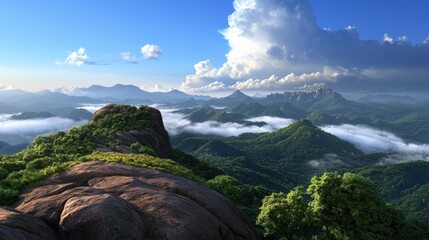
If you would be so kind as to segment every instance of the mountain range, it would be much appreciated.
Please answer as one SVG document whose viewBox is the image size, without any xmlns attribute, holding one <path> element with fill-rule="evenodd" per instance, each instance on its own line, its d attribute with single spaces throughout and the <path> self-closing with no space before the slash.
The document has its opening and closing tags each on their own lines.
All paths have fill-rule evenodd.
<svg viewBox="0 0 429 240">
<path fill-rule="evenodd" d="M 327 171 L 354 172 L 374 180 L 377 191 L 385 201 L 389 201 L 414 220 L 409 222 L 395 209 L 382 202 L 384 215 L 389 208 L 403 228 L 414 234 L 424 234 L 428 218 L 428 208 L 424 201 L 429 180 L 425 172 L 428 167 L 426 162 L 414 162 L 397 165 L 377 165 L 383 154 L 366 155 L 352 144 L 322 130 L 307 119 L 301 119 L 286 127 L 269 133 L 247 133 L 234 137 L 178 135 L 171 138 L 165 128 L 161 112 L 153 107 L 110 104 L 95 112 L 92 121 L 68 131 L 36 138 L 29 147 L 14 155 L 0 155 L 0 204 L 11 207 L 0 207 L 0 223 L 8 227 L 0 227 L 0 234 L 11 236 L 43 236 L 47 239 L 69 238 L 95 238 L 103 228 L 102 237 L 133 238 L 137 237 L 162 238 L 172 235 L 187 239 L 202 239 L 206 233 L 217 239 L 258 239 L 257 232 L 251 221 L 255 222 L 264 197 L 278 191 L 288 191 L 311 180 L 313 185 L 320 178 L 314 177 Z M 351 189 L 365 187 L 372 189 L 370 179 L 362 182 L 351 182 Z M 350 206 L 346 209 L 357 211 L 365 206 Z M 334 189 L 337 182 L 328 182 L 326 187 Z M 29 222 L 25 228 L 31 230 L 22 232 L 22 222 Z M 203 186 L 211 186 L 216 192 Z M 341 176 L 333 172 L 331 176 Z M 344 200 L 350 196 L 345 193 Z"/>
<path fill-rule="evenodd" d="M 149 92 L 145 91 L 138 87 L 130 85 L 117 84 L 111 87 L 106 87 L 98 85 L 93 85 L 87 88 L 77 88 L 72 91 L 69 95 L 80 96 L 84 96 L 93 98 L 98 99 L 110 101 L 125 101 L 123 102 L 137 101 L 148 104 L 151 103 L 175 103 L 193 98 L 199 100 L 207 100 L 211 98 L 206 96 L 193 95 L 189 95 L 185 93 L 178 90 L 174 90 L 167 92 Z"/>
</svg>

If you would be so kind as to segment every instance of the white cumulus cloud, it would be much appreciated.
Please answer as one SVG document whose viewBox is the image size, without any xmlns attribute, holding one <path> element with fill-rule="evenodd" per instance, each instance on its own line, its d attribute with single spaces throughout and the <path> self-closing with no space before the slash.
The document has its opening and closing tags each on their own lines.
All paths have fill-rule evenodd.
<svg viewBox="0 0 429 240">
<path fill-rule="evenodd" d="M 154 60 L 158 59 L 162 56 L 162 52 L 160 47 L 157 45 L 149 44 L 147 44 L 141 48 L 141 52 L 144 58 L 148 60 Z"/>
<path fill-rule="evenodd" d="M 72 65 L 79 66 L 86 64 L 88 57 L 87 53 L 85 49 L 81 47 L 76 51 L 71 52 L 64 61 L 57 61 L 57 64 L 68 64 Z"/>
<path fill-rule="evenodd" d="M 226 55 L 226 60 L 221 66 L 214 66 L 209 58 L 194 64 L 195 72 L 187 76 L 180 89 L 187 92 L 222 91 L 233 89 L 262 89 L 289 90 L 306 85 L 312 85 L 316 83 L 327 83 L 328 87 L 340 87 L 348 90 L 384 88 L 395 88 L 395 90 L 413 89 L 422 90 L 422 87 L 429 90 L 429 86 L 426 80 L 429 73 L 429 48 L 423 48 L 418 45 L 412 45 L 405 35 L 395 40 L 385 33 L 383 41 L 371 40 L 362 40 L 356 27 L 350 26 L 338 30 L 324 29 L 318 25 L 310 0 L 234 0 L 234 11 L 228 18 L 228 28 L 220 31 L 231 48 Z M 359 74 L 367 69 L 375 69 L 379 73 L 398 69 L 399 73 L 394 78 L 382 75 L 372 78 Z M 340 75 L 329 76 L 325 74 L 326 69 L 336 70 Z M 359 73 L 352 75 L 341 75 L 345 71 Z M 418 76 L 409 77 L 417 72 L 423 72 Z"/>
</svg>

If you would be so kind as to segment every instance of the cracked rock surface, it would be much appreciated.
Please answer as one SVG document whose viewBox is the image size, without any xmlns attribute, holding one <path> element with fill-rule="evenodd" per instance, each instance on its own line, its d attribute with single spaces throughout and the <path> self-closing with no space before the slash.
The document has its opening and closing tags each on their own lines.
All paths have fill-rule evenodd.
<svg viewBox="0 0 429 240">
<path fill-rule="evenodd" d="M 23 199 L 11 208 L 0 208 L 0 239 L 257 239 L 254 227 L 246 215 L 220 194 L 185 178 L 162 172 L 135 167 L 117 163 L 107 163 L 94 161 L 79 164 L 57 177 L 48 179 L 36 185 L 24 192 Z"/>
</svg>

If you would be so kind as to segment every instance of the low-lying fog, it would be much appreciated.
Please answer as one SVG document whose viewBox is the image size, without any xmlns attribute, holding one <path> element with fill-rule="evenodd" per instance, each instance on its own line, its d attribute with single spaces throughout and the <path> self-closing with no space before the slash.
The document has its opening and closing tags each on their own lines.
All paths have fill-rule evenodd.
<svg viewBox="0 0 429 240">
<path fill-rule="evenodd" d="M 186 115 L 174 112 L 178 109 L 164 109 L 160 108 L 163 117 L 164 125 L 167 130 L 170 134 L 175 135 L 184 132 L 197 133 L 202 134 L 223 136 L 226 137 L 233 136 L 237 136 L 243 133 L 247 133 L 249 132 L 254 133 L 271 132 L 276 130 L 287 126 L 293 122 L 293 119 L 287 119 L 275 117 L 271 117 L 267 116 L 247 119 L 247 121 L 252 122 L 259 122 L 263 121 L 267 123 L 267 125 L 261 126 L 249 126 L 244 124 L 234 123 L 222 123 L 214 121 L 209 121 L 198 123 L 193 123 L 185 118 Z"/>
<path fill-rule="evenodd" d="M 416 160 L 425 160 L 429 161 L 429 144 L 408 143 L 402 139 L 389 132 L 362 125 L 356 125 L 344 124 L 342 125 L 329 125 L 319 127 L 323 130 L 353 144 L 364 153 L 372 153 L 381 152 L 390 154 L 382 161 L 396 162 L 400 162 Z M 163 116 L 165 127 L 170 134 L 175 135 L 184 132 L 223 136 L 237 136 L 243 133 L 254 133 L 271 132 L 287 126 L 296 120 L 290 119 L 266 116 L 248 119 L 246 121 L 257 122 L 266 122 L 268 125 L 260 126 L 248 126 L 243 124 L 233 123 L 221 123 L 213 121 L 209 121 L 200 123 L 193 123 L 186 119 L 184 114 L 174 113 L 175 109 L 164 109 L 160 108 Z"/>
<path fill-rule="evenodd" d="M 429 144 L 425 144 L 409 143 L 389 132 L 362 125 L 356 125 L 344 124 L 342 125 L 332 125 L 320 126 L 321 129 L 355 145 L 359 149 L 365 153 L 385 152 L 390 154 L 383 160 L 390 162 L 399 162 L 417 160 L 425 160 L 429 161 Z M 198 123 L 194 123 L 186 119 L 184 114 L 175 113 L 176 109 L 168 109 L 158 105 L 157 108 L 161 111 L 166 129 L 172 136 L 184 132 L 223 136 L 237 136 L 243 133 L 256 133 L 271 132 L 286 127 L 295 121 L 293 119 L 265 116 L 247 119 L 246 120 L 250 122 L 264 122 L 268 125 L 257 126 L 235 123 L 222 123 L 213 121 L 209 121 Z M 13 120 L 9 118 L 14 114 L 0 114 L 0 141 L 4 141 L 14 144 L 24 141 L 31 141 L 36 135 L 43 135 L 60 131 L 65 131 L 73 127 L 85 123 L 85 121 L 72 121 L 74 120 L 58 117 L 54 117 L 42 119 L 18 120 Z M 84 104 L 80 107 L 93 113 L 106 104 Z"/>
<path fill-rule="evenodd" d="M 87 121 L 75 121 L 70 119 L 59 117 L 53 117 L 41 119 L 16 120 L 10 119 L 13 114 L 0 114 L 0 141 L 4 141 L 13 144 L 21 143 L 30 141 L 35 137 L 39 135 L 43 135 L 57 132 L 61 131 L 65 131 L 75 126 L 79 126 Z"/>
</svg>

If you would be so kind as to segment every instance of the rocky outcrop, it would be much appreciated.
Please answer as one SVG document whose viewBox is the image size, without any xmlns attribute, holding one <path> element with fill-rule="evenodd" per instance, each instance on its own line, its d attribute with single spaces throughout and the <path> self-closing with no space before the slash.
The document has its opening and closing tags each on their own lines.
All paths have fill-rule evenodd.
<svg viewBox="0 0 429 240">
<path fill-rule="evenodd" d="M 87 162 L 78 165 L 58 177 L 45 180 L 24 193 L 24 198 L 14 206 L 18 213 L 13 210 L 6 210 L 27 217 L 33 218 L 42 225 L 46 222 L 50 229 L 45 234 L 55 231 L 56 237 L 63 239 L 206 239 L 257 239 L 253 226 L 246 215 L 220 194 L 212 190 L 184 178 L 158 171 L 144 169 L 116 163 Z M 33 234 L 41 239 L 51 239 L 55 234 L 45 235 L 34 230 Z M 19 225 L 5 225 L 11 228 L 8 232 L 21 230 Z M 0 214 L 0 222 L 4 220 Z"/>
<path fill-rule="evenodd" d="M 134 149 L 130 148 L 130 145 L 134 143 L 139 143 L 144 146 L 151 148 L 159 157 L 172 159 L 174 157 L 168 134 L 164 127 L 162 116 L 159 110 L 151 107 L 145 106 L 142 110 L 147 114 L 146 119 L 151 122 L 151 128 L 143 128 L 133 129 L 129 131 L 119 131 L 112 134 L 107 137 L 107 141 L 116 142 L 116 147 L 112 150 L 112 148 L 106 145 L 106 141 L 100 141 L 96 150 L 104 152 L 108 151 L 113 151 L 123 153 L 139 153 Z M 93 121 L 98 121 L 102 116 L 114 114 L 121 114 L 121 108 L 127 107 L 124 105 L 114 104 L 110 104 L 94 112 Z"/>
</svg>

